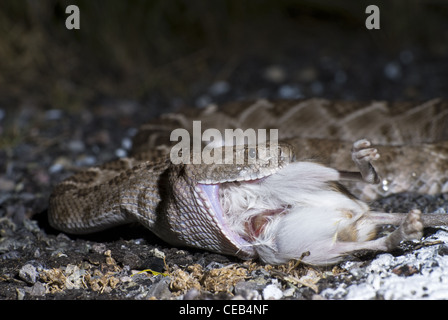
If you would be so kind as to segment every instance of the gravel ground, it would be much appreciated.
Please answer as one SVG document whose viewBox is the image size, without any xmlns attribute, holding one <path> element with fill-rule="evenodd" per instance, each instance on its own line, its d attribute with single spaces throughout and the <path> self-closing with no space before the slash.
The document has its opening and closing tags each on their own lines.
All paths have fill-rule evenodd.
<svg viewBox="0 0 448 320">
<path fill-rule="evenodd" d="M 170 247 L 138 226 L 125 226 L 93 235 L 79 237 L 66 235 L 49 227 L 46 218 L 47 200 L 53 186 L 79 168 L 92 165 L 126 154 L 130 147 L 135 129 L 135 111 L 145 109 L 128 101 L 114 114 L 102 112 L 103 106 L 69 116 L 58 110 L 48 110 L 39 120 L 34 117 L 30 135 L 8 153 L 2 150 L 1 155 L 7 170 L 1 177 L 0 260 L 1 260 L 0 295 L 2 299 L 388 299 L 431 299 L 448 298 L 446 287 L 448 279 L 448 230 L 430 229 L 422 242 L 405 244 L 396 252 L 384 254 L 361 253 L 347 262 L 327 269 L 291 265 L 275 267 L 263 265 L 255 261 L 243 262 L 235 258 L 194 250 Z M 401 194 L 373 202 L 372 207 L 389 211 L 405 212 L 417 206 L 424 212 L 447 213 L 448 201 L 444 195 L 432 196 Z M 17 121 L 31 121 L 23 111 Z"/>
<path fill-rule="evenodd" d="M 116 98 L 80 99 L 79 107 L 68 109 L 59 108 L 51 101 L 41 102 L 26 94 L 26 88 L 2 96 L 0 102 L 0 130 L 12 128 L 0 152 L 0 299 L 15 300 L 73 299 L 140 300 L 154 299 L 173 300 L 234 299 L 238 300 L 385 299 L 448 299 L 448 229 L 428 229 L 422 242 L 405 243 L 394 252 L 382 254 L 360 252 L 345 262 L 330 268 L 316 268 L 293 263 L 276 267 L 196 250 L 171 247 L 138 226 L 126 226 L 87 236 L 69 236 L 51 228 L 45 220 L 49 194 L 56 184 L 77 170 L 126 155 L 132 146 L 132 138 L 140 124 L 164 112 L 175 111 L 184 106 L 203 107 L 209 103 L 261 97 L 288 99 L 316 97 L 347 99 L 427 100 L 437 97 L 447 98 L 448 79 L 447 46 L 438 45 L 436 55 L 422 46 L 404 45 L 392 52 L 380 49 L 373 52 L 366 39 L 335 37 L 335 42 L 344 41 L 344 51 L 329 50 L 330 35 L 326 32 L 326 38 L 318 40 L 305 37 L 299 48 L 281 51 L 281 58 L 273 54 L 261 57 L 244 56 L 236 61 L 227 76 L 211 81 L 198 81 L 188 97 L 161 98 L 156 95 L 148 99 Z M 403 212 L 417 207 L 424 212 L 448 213 L 448 199 L 446 195 L 429 196 L 410 194 L 400 194 L 376 201 L 371 205 L 379 210 Z"/>
</svg>

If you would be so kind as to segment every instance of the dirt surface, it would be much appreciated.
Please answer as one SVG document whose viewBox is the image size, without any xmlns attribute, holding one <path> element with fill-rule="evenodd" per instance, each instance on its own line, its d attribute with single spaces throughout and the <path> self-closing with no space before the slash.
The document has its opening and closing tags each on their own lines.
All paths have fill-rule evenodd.
<svg viewBox="0 0 448 320">
<path fill-rule="evenodd" d="M 383 7 L 381 30 L 365 30 L 363 6 L 330 5 L 325 0 L 317 6 L 304 1 L 295 5 L 283 0 L 278 7 L 267 5 L 266 10 L 257 9 L 254 20 L 229 13 L 227 22 L 215 7 L 209 16 L 200 13 L 204 8 L 197 4 L 185 10 L 193 21 L 211 21 L 188 26 L 205 33 L 222 32 L 220 21 L 224 20 L 225 37 L 200 38 L 179 57 L 173 55 L 170 63 L 161 63 L 144 44 L 135 59 L 121 60 L 114 50 L 114 59 L 104 56 L 105 64 L 96 64 L 97 51 L 86 59 L 87 48 L 95 47 L 94 41 L 61 37 L 51 31 L 55 21 L 62 21 L 65 1 L 44 1 L 41 8 L 24 7 L 26 15 L 17 14 L 23 20 L 4 20 L 1 31 L 10 37 L 3 37 L 0 100 L 0 299 L 17 300 L 69 299 L 341 299 L 448 298 L 448 293 L 434 289 L 408 297 L 370 286 L 369 273 L 384 274 L 382 280 L 399 278 L 410 282 L 426 272 L 422 261 L 434 264 L 431 270 L 440 271 L 439 283 L 444 284 L 448 270 L 443 267 L 448 247 L 442 240 L 447 232 L 441 229 L 427 230 L 423 243 L 405 244 L 390 256 L 367 253 L 358 254 L 345 263 L 329 268 L 316 268 L 292 264 L 274 267 L 197 250 L 170 247 L 139 226 L 125 226 L 93 235 L 69 236 L 51 228 L 46 219 L 48 199 L 54 186 L 77 170 L 126 155 L 139 125 L 165 112 L 177 111 L 186 106 L 203 107 L 209 103 L 258 98 L 284 99 L 317 97 L 364 100 L 402 100 L 419 101 L 448 96 L 448 51 L 447 6 L 437 1 L 422 8 L 402 2 L 397 8 Z M 374 202 L 371 206 L 382 210 L 404 212 L 416 207 L 425 212 L 448 212 L 447 195 L 432 196 L 401 194 Z M 83 39 L 91 26 L 92 9 L 80 0 L 81 12 L 87 11 L 78 38 Z M 51 49 L 45 59 L 27 50 L 35 43 L 40 46 L 47 43 Z M 157 38 L 158 44 L 179 40 L 183 34 L 181 22 L 176 33 Z M 423 255 L 420 250 L 431 250 L 431 256 L 412 263 L 409 257 Z M 106 29 L 97 29 L 97 39 L 110 39 Z M 177 8 L 162 9 L 176 17 L 185 17 Z M 142 63 L 146 51 L 157 68 Z M 118 39 L 117 48 L 139 48 Z M 405 18 L 393 20 L 399 10 L 406 10 Z M 5 60 L 5 54 L 14 50 L 21 54 Z M 372 268 L 387 258 L 388 262 L 381 270 Z M 424 30 L 414 27 L 416 22 L 427 21 Z M 348 290 L 352 288 L 368 287 L 370 291 Z"/>
</svg>

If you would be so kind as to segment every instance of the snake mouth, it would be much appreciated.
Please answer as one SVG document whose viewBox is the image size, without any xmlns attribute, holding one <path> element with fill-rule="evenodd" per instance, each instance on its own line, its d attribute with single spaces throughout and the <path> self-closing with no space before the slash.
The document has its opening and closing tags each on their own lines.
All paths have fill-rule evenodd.
<svg viewBox="0 0 448 320">
<path fill-rule="evenodd" d="M 288 206 L 272 203 L 271 207 L 261 206 L 256 206 L 261 195 L 256 191 L 265 178 L 260 179 L 234 182 L 228 182 L 216 184 L 198 184 L 200 195 L 206 207 L 214 219 L 210 222 L 217 225 L 227 241 L 226 247 L 235 247 L 234 255 L 241 256 L 246 256 L 253 258 L 257 255 L 254 246 L 266 232 L 270 223 L 276 218 L 288 212 Z"/>
<path fill-rule="evenodd" d="M 256 255 L 248 238 L 235 231 L 229 223 L 228 220 L 228 213 L 223 210 L 221 203 L 221 189 L 223 184 L 198 184 L 196 189 L 202 201 L 204 206 L 208 210 L 209 223 L 213 225 L 212 227 L 219 230 L 225 243 L 220 244 L 224 247 L 228 248 L 229 254 L 251 258 L 252 258 Z"/>
</svg>

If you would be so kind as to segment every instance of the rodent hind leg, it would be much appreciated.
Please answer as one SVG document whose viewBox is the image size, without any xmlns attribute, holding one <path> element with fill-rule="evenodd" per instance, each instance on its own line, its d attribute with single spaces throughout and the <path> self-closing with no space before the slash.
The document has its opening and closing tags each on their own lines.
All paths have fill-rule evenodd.
<svg viewBox="0 0 448 320">
<path fill-rule="evenodd" d="M 338 241 L 334 246 L 334 250 L 341 255 L 360 250 L 387 251 L 393 250 L 399 245 L 401 241 L 420 239 L 423 235 L 423 231 L 424 225 L 422 219 L 421 211 L 417 210 L 411 210 L 406 216 L 398 228 L 387 236 L 374 240 L 359 242 L 348 242 Z"/>
<path fill-rule="evenodd" d="M 374 168 L 370 162 L 377 160 L 380 156 L 377 149 L 369 147 L 371 146 L 371 142 L 365 139 L 361 139 L 354 143 L 351 151 L 352 155 L 352 159 L 355 163 L 359 170 L 359 172 L 339 171 L 341 181 L 342 180 L 361 181 L 372 184 L 376 184 L 380 182 L 379 176 Z"/>
</svg>

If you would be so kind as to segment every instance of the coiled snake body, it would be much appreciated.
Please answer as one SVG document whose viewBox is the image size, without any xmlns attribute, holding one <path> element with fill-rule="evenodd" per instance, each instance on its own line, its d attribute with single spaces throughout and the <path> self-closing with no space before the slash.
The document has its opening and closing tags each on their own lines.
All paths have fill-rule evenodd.
<svg viewBox="0 0 448 320">
<path fill-rule="evenodd" d="M 448 225 L 446 215 L 422 215 L 417 209 L 406 214 L 373 213 L 364 201 L 391 194 L 406 191 L 434 194 L 448 192 L 448 102 L 436 99 L 421 104 L 374 102 L 366 103 L 309 99 L 311 100 L 270 102 L 265 100 L 232 103 L 220 108 L 216 106 L 165 115 L 143 126 L 135 138 L 132 156 L 79 172 L 58 185 L 50 198 L 49 214 L 50 224 L 67 233 L 88 233 L 137 220 L 168 243 L 178 246 L 190 246 L 245 258 L 259 258 L 268 263 L 281 263 L 302 257 L 304 262 L 320 265 L 335 263 L 350 252 L 361 249 L 389 250 L 397 246 L 400 241 L 421 237 L 423 227 L 429 225 Z M 172 163 L 169 154 L 172 146 L 179 141 L 169 141 L 172 131 L 181 127 L 193 133 L 193 121 L 200 121 L 202 131 L 212 127 L 222 132 L 226 129 L 278 129 L 280 142 L 274 151 L 270 144 L 246 145 L 239 151 L 245 154 L 256 151 L 257 161 L 234 164 Z M 398 228 L 388 236 L 376 240 L 376 227 L 382 224 L 396 224 Z M 223 141 L 227 146 L 233 142 Z"/>
</svg>

